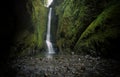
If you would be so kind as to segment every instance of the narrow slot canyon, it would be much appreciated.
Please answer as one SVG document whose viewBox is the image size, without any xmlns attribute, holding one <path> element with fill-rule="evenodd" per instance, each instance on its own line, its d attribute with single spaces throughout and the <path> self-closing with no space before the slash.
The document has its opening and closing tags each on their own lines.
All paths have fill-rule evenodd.
<svg viewBox="0 0 120 77">
<path fill-rule="evenodd" d="M 120 21 L 119 23 L 120 17 L 120 1 L 118 0 L 80 0 L 6 0 L 1 2 L 1 17 L 0 40 L 0 45 L 1 43 L 0 50 L 0 77 L 120 77 L 120 52 L 119 54 L 120 48 Z"/>
</svg>

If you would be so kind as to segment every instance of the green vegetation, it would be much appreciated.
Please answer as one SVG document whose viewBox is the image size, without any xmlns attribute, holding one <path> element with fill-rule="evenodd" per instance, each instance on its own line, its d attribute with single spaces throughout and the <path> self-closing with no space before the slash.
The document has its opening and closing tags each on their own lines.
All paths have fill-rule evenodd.
<svg viewBox="0 0 120 77">
<path fill-rule="evenodd" d="M 89 0 L 91 1 L 85 0 L 64 0 L 60 5 L 56 6 L 56 12 L 59 16 L 59 22 L 57 36 L 57 45 L 59 46 L 60 50 L 65 52 L 69 52 L 73 51 L 77 53 L 77 54 L 82 53 L 87 53 L 95 55 L 103 55 L 105 56 L 109 54 L 112 55 L 112 53 L 115 49 L 115 51 L 120 47 L 116 46 L 119 44 L 114 40 L 120 41 L 119 39 L 120 31 L 119 32 L 120 26 L 119 28 L 120 23 L 119 22 L 120 18 L 119 13 L 120 15 L 120 1 L 116 0 L 110 0 L 112 1 L 104 0 Z M 113 54 L 117 54 L 117 51 L 116 53 Z"/>
<path fill-rule="evenodd" d="M 120 37 L 120 30 L 119 32 L 120 26 L 119 28 L 120 23 L 119 22 L 120 18 L 119 13 L 120 15 L 120 1 L 116 0 L 110 0 L 112 1 L 106 0 L 59 0 L 55 0 L 51 6 L 53 7 L 53 11 L 52 24 L 53 25 L 51 31 L 53 37 L 54 37 L 52 41 L 58 42 L 57 43 L 58 48 L 59 46 L 60 52 L 62 52 L 69 53 L 74 52 L 77 54 L 86 53 L 94 55 L 98 55 L 107 56 L 109 55 L 114 57 L 117 55 L 117 51 L 113 55 L 113 51 L 116 51 L 119 49 Z M 16 34 L 15 43 L 13 47 L 12 48 L 16 53 L 17 54 L 21 53 L 21 55 L 28 54 L 32 52 L 33 54 L 32 50 L 36 50 L 37 49 L 42 50 L 44 47 L 44 42 L 46 26 L 47 16 L 47 10 L 44 6 L 43 4 L 46 3 L 46 0 L 30 0 L 24 5 L 25 9 L 23 9 L 23 14 L 19 15 L 24 18 L 23 21 L 19 21 Z M 57 32 L 57 33 L 54 32 L 58 31 Z"/>
<path fill-rule="evenodd" d="M 113 4 L 109 7 L 104 10 L 96 19 L 92 22 L 82 34 L 80 38 L 75 47 L 75 49 L 78 53 L 80 50 L 79 48 L 83 48 L 86 47 L 87 52 L 89 51 L 87 50 L 88 48 L 90 52 L 90 49 L 97 52 L 94 53 L 99 53 L 99 55 L 102 54 L 102 55 L 104 54 L 111 53 L 110 50 L 110 48 L 108 50 L 108 46 L 109 47 L 117 46 L 115 45 L 111 45 L 111 43 L 108 39 L 114 40 L 118 38 L 119 38 L 120 32 L 119 30 L 120 28 L 118 25 L 119 25 L 119 21 L 120 17 L 117 15 L 120 13 L 119 9 L 120 10 L 120 8 L 119 8 L 120 6 L 118 2 L 117 4 Z"/>
<path fill-rule="evenodd" d="M 58 28 L 59 26 L 58 33 L 58 47 L 59 45 L 60 49 L 64 49 L 68 48 L 66 49 L 70 48 L 70 50 L 74 48 L 74 46 L 78 40 L 80 36 L 88 26 L 97 16 L 103 8 L 103 6 L 101 7 L 101 5 L 97 5 L 99 1 L 93 1 L 95 0 L 89 1 L 85 0 L 81 0 L 73 1 L 75 0 L 68 1 L 70 0 L 64 0 L 64 1 L 61 5 L 57 6 L 57 7 L 56 11 L 59 16 L 59 24 Z M 98 9 L 99 6 L 100 7 L 102 8 L 100 9 Z M 61 48 L 65 46 L 68 46 L 64 48 Z M 104 2 L 99 3 L 101 4 Z M 106 6 L 105 4 L 104 6 Z M 66 42 L 67 41 L 69 42 Z"/>
<path fill-rule="evenodd" d="M 36 37 L 37 35 L 36 40 L 36 44 L 37 44 L 39 48 L 43 48 L 43 43 L 44 43 L 43 39 L 45 38 L 43 38 L 45 30 L 46 30 L 46 26 L 47 16 L 47 9 L 45 8 L 43 3 L 39 0 L 34 0 L 32 1 L 34 9 L 32 13 L 32 20 L 35 26 L 36 30 Z"/>
<path fill-rule="evenodd" d="M 13 54 L 12 56 L 17 55 L 28 55 L 32 53 L 36 53 L 32 51 L 35 50 L 42 50 L 44 45 L 44 40 L 46 27 L 47 15 L 47 9 L 48 8 L 44 7 L 44 2 L 41 1 L 43 0 L 29 0 L 29 1 L 21 3 L 22 4 L 24 3 L 26 5 L 16 5 L 19 7 L 22 7 L 20 6 L 25 7 L 21 9 L 21 11 L 23 14 L 24 15 L 20 14 L 18 15 L 21 17 L 18 17 L 22 19 L 18 20 L 17 19 L 18 24 L 15 38 L 14 43 L 15 41 L 14 46 L 11 47 L 11 50 Z M 17 9 L 20 10 L 19 8 Z"/>
</svg>

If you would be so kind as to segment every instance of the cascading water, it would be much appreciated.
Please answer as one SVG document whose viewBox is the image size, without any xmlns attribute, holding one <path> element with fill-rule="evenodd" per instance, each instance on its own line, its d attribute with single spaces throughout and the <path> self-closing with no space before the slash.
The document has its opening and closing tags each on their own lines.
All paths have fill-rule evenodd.
<svg viewBox="0 0 120 77">
<path fill-rule="evenodd" d="M 53 47 L 52 43 L 50 39 L 51 33 L 50 34 L 51 24 L 51 18 L 52 8 L 50 6 L 49 11 L 48 18 L 47 31 L 46 42 L 48 50 L 48 54 L 54 54 L 55 53 Z"/>
</svg>

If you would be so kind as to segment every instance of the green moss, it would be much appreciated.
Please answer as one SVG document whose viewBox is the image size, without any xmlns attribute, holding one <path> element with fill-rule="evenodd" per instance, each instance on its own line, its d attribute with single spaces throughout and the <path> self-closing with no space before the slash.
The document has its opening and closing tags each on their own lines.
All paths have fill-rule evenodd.
<svg viewBox="0 0 120 77">
<path fill-rule="evenodd" d="M 95 32 L 95 28 L 100 27 L 101 28 L 106 26 L 107 24 L 105 26 L 104 22 L 105 23 L 107 19 L 111 18 L 112 14 L 111 16 L 112 12 L 114 12 L 114 9 L 117 8 L 119 7 L 117 7 L 113 5 L 113 6 L 109 8 L 102 12 L 102 14 L 100 14 L 96 20 L 91 23 L 89 27 L 87 27 L 87 28 L 82 34 L 80 38 L 81 39 L 85 38 L 86 37 Z"/>
<path fill-rule="evenodd" d="M 61 5 L 57 6 L 56 10 L 58 15 L 59 15 L 59 19 L 58 32 L 58 42 L 61 38 L 65 40 L 64 41 L 62 44 L 63 46 L 65 43 L 66 48 L 74 49 L 73 48 L 74 46 L 78 40 L 82 33 L 88 26 L 97 15 L 98 13 L 99 15 L 99 11 L 97 12 L 95 12 L 96 8 L 96 7 L 100 7 L 98 6 L 93 6 L 96 5 L 96 1 L 95 3 L 94 0 L 90 2 L 90 0 L 87 4 L 87 1 L 82 0 L 78 0 L 74 1 L 75 0 L 68 1 L 70 0 L 65 0 Z"/>
<path fill-rule="evenodd" d="M 59 15 L 59 22 L 57 36 L 57 44 L 59 47 L 61 51 L 65 51 L 67 52 L 69 51 L 67 50 L 72 51 L 79 53 L 87 53 L 91 54 L 93 53 L 97 54 L 101 54 L 105 55 L 109 53 L 111 53 L 111 55 L 114 50 L 118 49 L 119 41 L 118 39 L 120 38 L 120 30 L 119 32 L 120 26 L 119 28 L 120 23 L 119 22 L 120 18 L 119 13 L 120 15 L 120 1 L 116 0 L 110 0 L 112 1 L 104 0 L 90 0 L 92 1 L 86 0 L 64 0 L 64 2 L 58 6 L 56 8 L 57 15 Z M 117 41 L 115 41 L 116 39 Z M 118 43 L 116 42 L 118 41 Z"/>
<path fill-rule="evenodd" d="M 36 43 L 40 49 L 41 48 L 43 47 L 44 39 L 44 33 L 46 29 L 47 13 L 47 7 L 46 9 L 40 0 L 35 1 L 37 0 L 33 1 L 32 2 L 34 9 L 32 13 L 32 20 L 36 29 Z"/>
<path fill-rule="evenodd" d="M 45 36 L 44 34 L 46 30 L 47 13 L 47 8 L 43 6 L 45 5 L 43 4 L 42 0 L 31 0 L 27 1 L 25 6 L 22 7 L 25 7 L 25 11 L 26 15 L 28 15 L 24 17 L 28 18 L 26 17 L 28 16 L 29 19 L 26 19 L 27 20 L 26 22 L 21 20 L 21 21 L 18 22 L 20 23 L 19 26 L 21 27 L 18 27 L 18 31 L 16 33 L 15 42 L 13 47 L 11 47 L 11 51 L 13 52 L 13 55 L 21 55 L 21 56 L 30 54 L 33 49 L 35 50 L 35 48 L 39 49 L 43 49 L 44 45 L 44 36 Z"/>
<path fill-rule="evenodd" d="M 120 30 L 119 32 L 120 27 L 118 26 L 119 24 L 120 17 L 117 15 L 120 13 L 119 9 L 120 10 L 119 8 L 120 6 L 119 2 L 118 2 L 114 4 L 112 4 L 101 13 L 87 28 L 82 34 L 77 43 L 75 47 L 75 49 L 77 52 L 81 51 L 82 48 L 80 47 L 87 47 L 88 49 L 92 48 L 94 50 L 98 52 L 96 53 L 103 53 L 103 54 L 107 52 L 108 54 L 106 47 L 107 49 L 108 44 L 111 48 L 110 44 L 111 45 L 113 44 L 107 39 L 111 39 L 114 40 L 118 38 L 120 34 Z M 104 46 L 101 46 L 102 45 Z"/>
</svg>

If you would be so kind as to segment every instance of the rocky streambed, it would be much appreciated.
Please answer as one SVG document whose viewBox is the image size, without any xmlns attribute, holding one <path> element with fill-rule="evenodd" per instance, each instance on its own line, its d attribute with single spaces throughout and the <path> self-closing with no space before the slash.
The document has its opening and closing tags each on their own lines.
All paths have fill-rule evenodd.
<svg viewBox="0 0 120 77">
<path fill-rule="evenodd" d="M 97 57 L 92 57 L 88 55 L 84 56 L 78 55 L 59 55 L 55 56 L 39 57 L 27 57 L 19 58 L 13 61 L 13 63 L 12 68 L 16 70 L 17 72 L 16 77 L 120 77 L 120 69 L 119 62 L 112 60 L 108 59 L 110 60 L 104 60 L 99 57 L 95 58 Z"/>
</svg>

